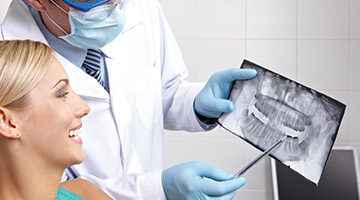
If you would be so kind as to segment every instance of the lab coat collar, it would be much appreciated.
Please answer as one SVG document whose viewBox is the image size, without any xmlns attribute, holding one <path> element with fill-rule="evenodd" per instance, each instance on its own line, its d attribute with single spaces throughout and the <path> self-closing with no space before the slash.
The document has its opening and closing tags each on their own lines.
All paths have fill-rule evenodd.
<svg viewBox="0 0 360 200">
<path fill-rule="evenodd" d="M 131 1 L 131 0 L 126 4 L 125 11 L 126 17 L 126 21 L 124 29 L 122 32 L 123 33 L 124 33 L 130 30 L 137 25 L 143 21 L 143 15 L 137 10 L 136 9 L 136 4 L 135 6 L 136 1 Z"/>
<path fill-rule="evenodd" d="M 135 6 L 136 1 L 133 1 L 129 0 L 125 8 L 126 21 L 125 26 L 123 30 L 120 34 L 114 41 L 102 48 L 100 49 L 110 58 L 115 58 L 121 55 L 117 50 L 120 47 L 113 47 L 115 46 L 111 44 L 113 43 L 117 43 L 116 39 L 117 40 L 125 35 L 127 35 L 133 28 L 137 26 L 143 22 L 143 16 L 136 8 L 136 4 Z M 126 46 L 128 45 L 123 45 Z"/>
</svg>

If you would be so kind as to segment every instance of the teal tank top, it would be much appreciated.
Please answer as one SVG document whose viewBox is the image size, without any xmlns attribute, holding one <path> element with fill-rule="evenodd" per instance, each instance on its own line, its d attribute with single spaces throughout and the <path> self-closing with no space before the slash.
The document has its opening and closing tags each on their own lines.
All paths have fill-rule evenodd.
<svg viewBox="0 0 360 200">
<path fill-rule="evenodd" d="M 77 195 L 76 194 L 62 188 L 59 188 L 58 191 L 57 195 L 56 200 L 84 200 L 83 198 Z"/>
</svg>

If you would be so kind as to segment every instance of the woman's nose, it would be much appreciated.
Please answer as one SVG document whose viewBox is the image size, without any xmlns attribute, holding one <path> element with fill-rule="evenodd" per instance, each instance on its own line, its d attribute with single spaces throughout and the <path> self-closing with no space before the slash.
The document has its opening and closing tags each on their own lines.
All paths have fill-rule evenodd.
<svg viewBox="0 0 360 200">
<path fill-rule="evenodd" d="M 75 107 L 77 108 L 76 113 L 77 117 L 81 118 L 87 115 L 90 111 L 90 107 L 81 99 L 78 95 L 74 93 L 75 94 L 76 102 L 77 105 L 79 105 Z"/>
<path fill-rule="evenodd" d="M 81 98 L 81 100 L 83 103 L 83 109 L 82 113 L 83 113 L 81 117 L 83 117 L 87 115 L 88 115 L 88 114 L 90 111 L 90 106 L 89 108 L 88 104 L 86 104 Z"/>
</svg>

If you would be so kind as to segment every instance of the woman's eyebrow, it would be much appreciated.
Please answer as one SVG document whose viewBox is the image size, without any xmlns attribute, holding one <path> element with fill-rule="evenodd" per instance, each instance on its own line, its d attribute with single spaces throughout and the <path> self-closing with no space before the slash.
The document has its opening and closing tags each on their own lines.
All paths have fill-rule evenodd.
<svg viewBox="0 0 360 200">
<path fill-rule="evenodd" d="M 60 82 L 65 82 L 67 85 L 69 82 L 69 80 L 67 79 L 60 79 L 52 88 L 56 87 Z"/>
</svg>

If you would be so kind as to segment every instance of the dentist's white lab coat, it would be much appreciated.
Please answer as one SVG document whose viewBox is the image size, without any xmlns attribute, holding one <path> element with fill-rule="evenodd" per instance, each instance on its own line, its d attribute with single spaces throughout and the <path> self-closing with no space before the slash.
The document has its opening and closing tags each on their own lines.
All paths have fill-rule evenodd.
<svg viewBox="0 0 360 200">
<path fill-rule="evenodd" d="M 84 163 L 74 167 L 83 177 L 93 182 L 115 199 L 165 199 L 161 184 L 161 176 L 163 148 L 163 128 L 193 131 L 203 131 L 196 119 L 193 109 L 193 101 L 196 95 L 202 87 L 202 84 L 191 84 L 183 80 L 187 73 L 180 50 L 156 0 L 130 0 L 126 6 L 127 21 L 124 31 L 115 41 L 101 49 L 111 58 L 106 60 L 109 77 L 110 95 L 91 77 L 58 54 L 58 58 L 68 73 L 72 87 L 84 100 L 91 108 L 90 114 L 83 119 L 83 148 L 86 154 Z M 41 32 L 24 4 L 19 0 L 13 0 L 7 16 L 0 28 L 0 36 L 1 40 L 18 39 L 31 39 L 47 43 Z"/>
</svg>

